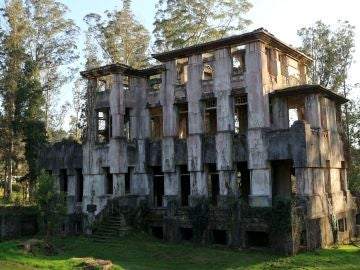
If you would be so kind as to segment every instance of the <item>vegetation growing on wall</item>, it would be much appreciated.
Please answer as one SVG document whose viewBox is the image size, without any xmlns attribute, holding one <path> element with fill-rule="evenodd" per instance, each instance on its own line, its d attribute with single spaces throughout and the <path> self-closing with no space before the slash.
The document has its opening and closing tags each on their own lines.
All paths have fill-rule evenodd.
<svg viewBox="0 0 360 270">
<path fill-rule="evenodd" d="M 204 197 L 199 197 L 201 198 L 198 198 L 194 206 L 189 208 L 189 215 L 192 226 L 193 231 L 194 241 L 199 243 L 202 241 L 204 232 L 208 224 L 209 220 L 210 208 L 208 199 Z"/>
</svg>

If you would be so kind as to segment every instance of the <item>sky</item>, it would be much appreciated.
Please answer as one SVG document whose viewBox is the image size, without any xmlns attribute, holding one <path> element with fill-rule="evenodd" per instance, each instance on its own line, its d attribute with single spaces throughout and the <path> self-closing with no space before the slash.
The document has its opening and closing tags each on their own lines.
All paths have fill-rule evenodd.
<svg viewBox="0 0 360 270">
<path fill-rule="evenodd" d="M 352 66 L 349 73 L 349 81 L 352 83 L 360 82 L 360 20 L 357 5 L 358 1 L 354 0 L 343 0 L 341 1 L 329 0 L 248 0 L 253 4 L 253 8 L 244 16 L 254 22 L 246 29 L 249 31 L 262 27 L 266 29 L 271 33 L 284 42 L 292 45 L 296 47 L 300 46 L 300 40 L 297 35 L 297 30 L 303 27 L 311 26 L 316 20 L 321 20 L 325 23 L 336 27 L 338 20 L 348 20 L 351 24 L 355 26 L 355 51 L 354 58 L 355 62 Z M 89 13 L 95 13 L 102 14 L 106 10 L 111 10 L 116 7 L 121 8 L 121 0 L 61 0 L 59 1 L 67 5 L 70 10 L 68 17 L 74 19 L 75 23 L 84 31 L 87 27 L 83 21 L 84 16 Z M 155 5 L 159 0 L 132 0 L 132 8 L 137 20 L 143 24 L 151 33 L 153 29 L 153 21 L 155 13 Z M 62 103 L 66 100 L 71 102 L 72 96 L 72 84 L 68 84 L 62 89 L 61 96 Z M 83 39 L 81 37 L 79 47 L 82 48 Z"/>
</svg>

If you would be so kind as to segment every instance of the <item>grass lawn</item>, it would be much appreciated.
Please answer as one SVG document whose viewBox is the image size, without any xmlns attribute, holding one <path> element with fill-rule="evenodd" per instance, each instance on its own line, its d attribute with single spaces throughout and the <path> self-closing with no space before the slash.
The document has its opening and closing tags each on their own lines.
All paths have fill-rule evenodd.
<svg viewBox="0 0 360 270">
<path fill-rule="evenodd" d="M 105 244 L 96 243 L 92 240 L 83 236 L 57 240 L 57 244 L 60 250 L 56 256 L 47 257 L 38 253 L 26 253 L 19 245 L 23 241 L 12 241 L 0 243 L 0 269 L 16 270 L 21 269 L 82 269 L 78 266 L 88 258 L 111 260 L 114 266 L 112 269 L 219 269 L 225 270 L 236 269 L 360 269 L 360 249 L 353 246 L 342 246 L 337 249 L 326 249 L 302 254 L 292 257 L 283 257 L 275 256 L 263 251 L 246 251 L 232 250 L 222 247 L 197 247 L 190 243 L 178 244 L 173 244 L 160 240 L 155 239 L 145 233 L 139 233 L 114 242 Z"/>
</svg>

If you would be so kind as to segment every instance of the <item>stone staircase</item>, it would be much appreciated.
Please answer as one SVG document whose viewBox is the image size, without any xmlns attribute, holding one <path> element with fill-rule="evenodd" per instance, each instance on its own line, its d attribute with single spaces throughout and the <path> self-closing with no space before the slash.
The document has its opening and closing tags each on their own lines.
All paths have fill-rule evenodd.
<svg viewBox="0 0 360 270">
<path fill-rule="evenodd" d="M 114 239 L 118 239 L 127 235 L 132 229 L 131 227 L 127 226 L 126 221 L 124 215 L 119 214 L 117 215 L 111 215 L 107 217 L 100 223 L 98 225 L 94 230 L 92 236 L 93 240 L 96 242 L 108 243 L 112 243 Z"/>
</svg>

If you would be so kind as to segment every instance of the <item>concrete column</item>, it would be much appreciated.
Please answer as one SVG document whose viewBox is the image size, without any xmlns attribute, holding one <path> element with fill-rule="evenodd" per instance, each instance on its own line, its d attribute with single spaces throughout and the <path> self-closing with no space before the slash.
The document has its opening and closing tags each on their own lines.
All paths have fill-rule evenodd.
<svg viewBox="0 0 360 270">
<path fill-rule="evenodd" d="M 116 196 L 124 196 L 125 194 L 125 175 L 123 174 L 113 174 L 113 188 L 114 192 L 113 195 Z"/>
<path fill-rule="evenodd" d="M 304 111 L 305 121 L 310 124 L 311 129 L 312 128 L 320 128 L 321 126 L 320 113 L 320 107 L 319 98 L 317 94 L 311 94 L 306 96 L 305 97 L 305 106 Z"/>
<path fill-rule="evenodd" d="M 225 48 L 215 51 L 215 60 L 214 64 L 215 68 L 214 89 L 214 93 L 217 99 L 217 133 L 216 135 L 217 169 L 219 173 L 220 196 L 229 195 L 231 189 L 233 177 L 235 174 L 233 166 L 233 157 L 232 150 L 233 146 L 234 116 L 234 112 L 233 99 L 231 95 L 232 62 L 230 50 Z"/>
<path fill-rule="evenodd" d="M 125 194 L 125 174 L 128 170 L 127 159 L 127 139 L 124 133 L 124 123 L 125 109 L 124 98 L 123 79 L 123 75 L 119 74 L 112 74 L 113 80 L 112 87 L 110 95 L 110 110 L 112 118 L 112 137 L 110 138 L 109 151 L 109 156 L 108 154 L 110 169 L 110 173 L 112 173 L 113 181 L 113 189 L 114 191 L 113 196 L 120 196 Z"/>
<path fill-rule="evenodd" d="M 248 130 L 247 137 L 249 158 L 248 159 L 248 166 L 251 171 L 251 194 L 249 198 L 251 206 L 270 206 L 272 194 L 271 190 L 271 177 L 270 168 L 267 159 L 267 148 L 265 138 L 265 131 L 269 126 L 269 107 L 268 92 L 271 86 L 269 79 L 267 68 L 267 60 L 265 52 L 265 44 L 259 42 L 255 42 L 246 45 L 246 81 L 248 96 Z"/>
<path fill-rule="evenodd" d="M 207 180 L 205 172 L 203 171 L 202 144 L 202 138 L 204 131 L 204 112 L 203 105 L 201 100 L 202 94 L 201 82 L 203 65 L 202 59 L 202 55 L 193 55 L 189 58 L 188 67 L 188 77 L 189 79 L 186 87 L 188 102 L 188 118 L 189 134 L 187 140 L 188 164 L 188 169 L 190 173 L 191 191 L 191 196 L 207 196 Z"/>
<path fill-rule="evenodd" d="M 272 102 L 272 113 L 273 117 L 272 128 L 276 130 L 281 129 L 287 129 L 289 126 L 289 114 L 288 109 L 287 102 L 286 98 L 273 97 Z"/>
<path fill-rule="evenodd" d="M 150 137 L 150 113 L 147 107 L 147 93 L 149 88 L 148 81 L 144 78 L 136 78 L 135 90 L 136 102 L 136 107 L 135 111 L 136 115 L 136 125 L 134 125 L 136 129 L 137 147 L 137 159 L 135 169 L 132 175 L 130 180 L 131 192 L 138 195 L 150 195 L 149 182 L 149 176 L 147 173 L 147 142 Z"/>
<path fill-rule="evenodd" d="M 177 75 L 176 66 L 176 60 L 173 60 L 166 63 L 166 70 L 163 74 L 163 90 L 164 90 L 162 98 L 163 112 L 163 128 L 162 151 L 162 170 L 164 173 L 164 193 L 163 202 L 165 207 L 168 201 L 175 199 L 178 193 L 179 189 L 179 177 L 176 171 L 175 162 L 174 143 L 174 139 L 176 136 L 177 125 L 176 120 L 177 119 L 176 112 L 174 108 L 175 92 L 176 79 Z"/>
<path fill-rule="evenodd" d="M 164 173 L 164 191 L 163 204 L 166 208 L 168 202 L 175 200 L 177 201 L 180 200 L 180 174 L 179 169 L 174 173 Z"/>
</svg>

